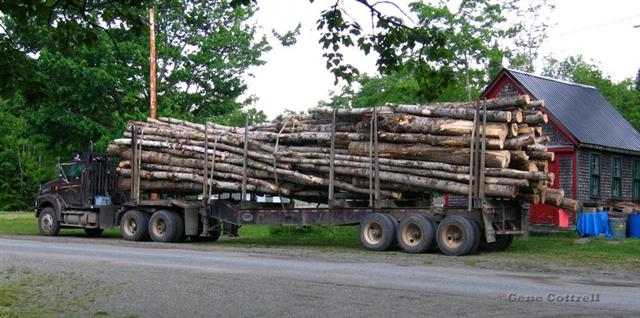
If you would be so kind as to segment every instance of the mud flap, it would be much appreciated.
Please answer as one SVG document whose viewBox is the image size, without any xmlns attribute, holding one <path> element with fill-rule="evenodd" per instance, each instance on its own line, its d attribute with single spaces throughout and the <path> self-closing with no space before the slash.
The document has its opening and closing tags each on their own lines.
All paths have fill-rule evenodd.
<svg viewBox="0 0 640 318">
<path fill-rule="evenodd" d="M 106 206 L 101 206 L 99 210 L 99 220 L 98 227 L 101 228 L 107 228 L 114 227 L 115 225 L 115 207 L 112 205 L 108 205 Z"/>
</svg>

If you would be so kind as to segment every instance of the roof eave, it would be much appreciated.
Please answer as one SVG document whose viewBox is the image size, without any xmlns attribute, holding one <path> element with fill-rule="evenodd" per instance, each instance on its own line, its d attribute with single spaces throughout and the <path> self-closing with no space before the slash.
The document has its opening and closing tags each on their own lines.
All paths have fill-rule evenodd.
<svg viewBox="0 0 640 318">
<path fill-rule="evenodd" d="M 612 152 L 631 155 L 640 156 L 640 150 L 635 150 L 627 149 L 612 147 L 593 144 L 582 143 L 577 147 L 582 148 L 587 148 L 597 150 Z"/>
</svg>

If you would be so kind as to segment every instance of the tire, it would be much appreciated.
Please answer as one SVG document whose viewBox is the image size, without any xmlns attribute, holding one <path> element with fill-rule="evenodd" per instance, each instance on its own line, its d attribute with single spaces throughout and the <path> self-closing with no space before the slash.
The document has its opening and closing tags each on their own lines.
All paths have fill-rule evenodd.
<svg viewBox="0 0 640 318">
<path fill-rule="evenodd" d="M 183 217 L 178 213 L 176 212 L 170 212 L 175 218 L 175 219 L 177 226 L 177 231 L 176 236 L 173 241 L 174 242 L 180 242 L 184 241 L 185 237 L 185 226 Z"/>
<path fill-rule="evenodd" d="M 149 239 L 149 234 L 148 230 L 150 217 L 147 213 L 136 210 L 128 210 L 123 216 L 120 223 L 120 233 L 122 238 L 126 240 L 133 241 L 144 241 Z"/>
<path fill-rule="evenodd" d="M 366 216 L 360 224 L 360 240 L 363 246 L 367 249 L 375 251 L 385 251 L 392 247 L 395 242 L 395 238 L 396 224 L 392 217 L 387 216 L 382 213 L 373 213 Z"/>
<path fill-rule="evenodd" d="M 474 244 L 470 251 L 465 254 L 473 254 L 477 252 L 482 241 L 482 235 L 483 233 L 480 226 L 478 222 L 473 219 L 469 219 L 474 229 L 475 233 L 475 237 Z"/>
<path fill-rule="evenodd" d="M 496 241 L 491 243 L 486 242 L 485 238 L 482 240 L 480 248 L 485 251 L 501 251 L 505 250 L 510 247 L 513 241 L 514 237 L 513 235 L 496 235 Z"/>
<path fill-rule="evenodd" d="M 52 207 L 48 207 L 43 209 L 40 213 L 38 220 L 39 230 L 41 235 L 48 236 L 55 236 L 59 234 L 60 228 L 55 211 Z"/>
<path fill-rule="evenodd" d="M 418 214 L 410 214 L 400 222 L 397 229 L 396 238 L 400 247 L 406 252 L 411 253 L 423 253 L 432 249 L 435 238 L 435 227 L 432 221 L 425 216 Z"/>
<path fill-rule="evenodd" d="M 184 234 L 184 223 L 179 215 L 175 212 L 164 210 L 159 210 L 152 214 L 149 223 L 149 234 L 152 240 L 158 242 L 174 242 L 180 240 Z"/>
<path fill-rule="evenodd" d="M 98 228 L 84 228 L 84 230 L 87 236 L 92 237 L 97 237 L 101 235 L 103 233 L 104 229 Z"/>
<path fill-rule="evenodd" d="M 474 246 L 477 248 L 479 236 L 474 225 L 472 220 L 466 217 L 457 215 L 450 216 L 447 216 L 438 226 L 436 237 L 437 243 L 439 248 L 445 255 L 456 256 L 468 254 L 473 251 Z"/>
</svg>

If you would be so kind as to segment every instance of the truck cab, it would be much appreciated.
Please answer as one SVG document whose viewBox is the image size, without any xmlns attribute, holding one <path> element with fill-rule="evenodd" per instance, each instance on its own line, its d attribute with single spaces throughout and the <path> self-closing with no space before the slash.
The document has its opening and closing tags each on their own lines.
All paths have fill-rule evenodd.
<svg viewBox="0 0 640 318">
<path fill-rule="evenodd" d="M 118 192 L 116 186 L 117 180 L 116 167 L 120 159 L 94 153 L 88 153 L 81 155 L 75 155 L 73 160 L 57 164 L 58 177 L 41 185 L 36 202 L 35 216 L 39 219 L 39 229 L 42 235 L 57 235 L 61 228 L 84 228 L 86 233 L 91 236 L 95 236 L 101 234 L 104 228 L 114 226 L 114 216 L 115 212 L 114 205 L 123 196 Z"/>
</svg>

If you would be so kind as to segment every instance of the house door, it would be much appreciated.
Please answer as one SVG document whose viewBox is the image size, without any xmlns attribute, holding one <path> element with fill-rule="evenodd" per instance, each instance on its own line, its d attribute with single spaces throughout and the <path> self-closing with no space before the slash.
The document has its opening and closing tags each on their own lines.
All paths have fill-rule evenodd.
<svg viewBox="0 0 640 318">
<path fill-rule="evenodd" d="M 558 212 L 560 208 L 544 204 L 539 204 L 537 205 L 531 205 L 530 222 L 532 224 L 558 224 Z M 549 163 L 549 172 L 552 172 L 555 176 L 553 184 L 549 187 L 556 189 L 559 189 L 560 182 L 559 163 L 560 161 L 558 157 L 554 161 Z"/>
</svg>

